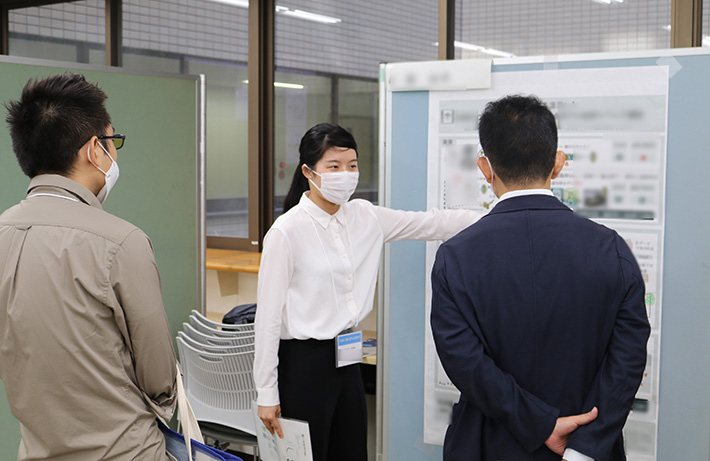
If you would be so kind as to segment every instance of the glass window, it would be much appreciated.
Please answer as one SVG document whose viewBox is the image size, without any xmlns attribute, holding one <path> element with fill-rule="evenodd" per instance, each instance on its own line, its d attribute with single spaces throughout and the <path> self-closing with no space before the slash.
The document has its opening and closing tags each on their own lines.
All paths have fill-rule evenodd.
<svg viewBox="0 0 710 461">
<path fill-rule="evenodd" d="M 306 130 L 317 123 L 331 121 L 339 124 L 352 132 L 359 146 L 360 183 L 355 195 L 376 202 L 378 181 L 378 87 L 379 63 L 386 62 L 437 60 L 438 18 L 438 3 L 427 0 L 392 0 L 385 2 L 356 2 L 341 0 L 322 2 L 311 0 L 284 0 L 278 2 L 275 15 L 275 56 L 277 69 L 275 95 L 275 215 L 280 214 L 284 197 L 290 185 L 298 159 L 298 144 Z M 279 89 L 279 82 L 292 82 L 304 86 L 298 89 Z"/>
<path fill-rule="evenodd" d="M 206 75 L 206 234 L 211 236 L 248 238 L 248 132 L 247 123 L 248 101 L 247 61 L 248 45 L 248 10 L 245 6 L 247 2 L 166 0 L 147 2 L 136 0 L 123 0 L 123 67 L 161 72 L 175 72 Z"/>
<path fill-rule="evenodd" d="M 456 40 L 457 58 L 492 58 L 504 56 L 530 56 L 663 49 L 670 47 L 671 0 L 578 0 L 559 2 L 530 2 L 523 0 L 461 0 L 460 16 L 457 20 Z"/>
<path fill-rule="evenodd" d="M 274 187 L 274 212 L 276 217 L 282 213 L 284 198 L 288 191 L 294 171 L 298 163 L 300 139 L 308 128 L 320 122 L 332 120 L 332 79 L 328 77 L 298 73 L 276 71 L 275 75 L 274 92 L 274 130 L 275 134 L 274 145 L 275 156 L 274 161 L 275 170 Z"/>
<path fill-rule="evenodd" d="M 83 63 L 105 64 L 105 2 L 101 0 L 86 0 L 53 5 L 15 9 L 9 10 L 9 22 L 8 45 L 10 55 L 33 58 Z"/>
<path fill-rule="evenodd" d="M 378 165 L 378 85 L 375 81 L 343 78 L 338 78 L 338 91 L 337 122 L 351 132 L 357 140 L 359 159 L 358 163 L 360 178 L 358 187 L 355 197 L 364 198 L 374 203 L 378 201 Z"/>
</svg>

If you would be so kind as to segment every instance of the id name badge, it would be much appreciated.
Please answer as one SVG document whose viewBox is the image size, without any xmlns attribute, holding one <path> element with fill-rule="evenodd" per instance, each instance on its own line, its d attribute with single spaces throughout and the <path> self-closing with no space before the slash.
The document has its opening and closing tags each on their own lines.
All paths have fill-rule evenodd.
<svg viewBox="0 0 710 461">
<path fill-rule="evenodd" d="M 354 364 L 362 362 L 363 357 L 362 344 L 362 331 L 338 335 L 335 342 L 336 352 L 336 368 Z"/>
</svg>

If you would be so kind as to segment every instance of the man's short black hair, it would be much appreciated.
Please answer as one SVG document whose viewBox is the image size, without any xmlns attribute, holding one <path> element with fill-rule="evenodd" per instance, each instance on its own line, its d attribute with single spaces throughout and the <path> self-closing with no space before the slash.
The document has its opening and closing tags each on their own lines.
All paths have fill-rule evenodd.
<svg viewBox="0 0 710 461">
<path fill-rule="evenodd" d="M 97 85 L 86 81 L 83 75 L 65 73 L 51 76 L 41 80 L 31 80 L 27 82 L 18 101 L 12 101 L 4 105 L 8 111 L 6 121 L 9 125 L 14 151 L 23 172 L 30 177 L 45 173 L 66 174 L 70 173 L 76 160 L 79 148 L 93 136 L 104 135 L 111 122 L 110 117 L 104 105 L 107 96 Z"/>
<path fill-rule="evenodd" d="M 535 96 L 510 95 L 488 103 L 479 120 L 479 137 L 483 151 L 490 161 L 495 174 L 506 184 L 526 185 L 546 179 L 550 174 L 554 166 L 558 142 L 557 128 L 555 117 L 543 102 Z"/>
</svg>

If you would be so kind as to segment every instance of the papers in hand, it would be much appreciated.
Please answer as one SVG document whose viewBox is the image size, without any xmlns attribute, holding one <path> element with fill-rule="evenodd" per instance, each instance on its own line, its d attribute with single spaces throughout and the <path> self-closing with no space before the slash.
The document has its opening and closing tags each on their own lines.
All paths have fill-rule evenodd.
<svg viewBox="0 0 710 461">
<path fill-rule="evenodd" d="M 280 438 L 276 433 L 272 434 L 268 431 L 258 416 L 258 406 L 253 402 L 253 412 L 258 442 L 260 459 L 264 461 L 313 461 L 311 443 L 308 422 L 286 418 L 278 418 L 284 437 Z"/>
</svg>

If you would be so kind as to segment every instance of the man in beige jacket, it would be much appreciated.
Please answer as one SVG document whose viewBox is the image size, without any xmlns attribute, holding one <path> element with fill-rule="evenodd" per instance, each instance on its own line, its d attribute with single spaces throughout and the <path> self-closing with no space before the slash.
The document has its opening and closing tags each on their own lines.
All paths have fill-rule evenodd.
<svg viewBox="0 0 710 461">
<path fill-rule="evenodd" d="M 13 415 L 20 421 L 22 438 L 18 454 L 18 460 L 167 460 L 164 439 L 154 420 L 157 414 L 169 420 L 174 410 L 176 370 L 171 335 L 163 305 L 159 274 L 149 238 L 137 227 L 102 210 L 102 204 L 118 178 L 117 149 L 122 148 L 126 136 L 115 134 L 105 107 L 106 93 L 80 75 L 62 74 L 27 83 L 19 100 L 6 105 L 14 152 L 24 173 L 31 177 L 27 198 L 0 215 L 0 374 Z"/>
</svg>

